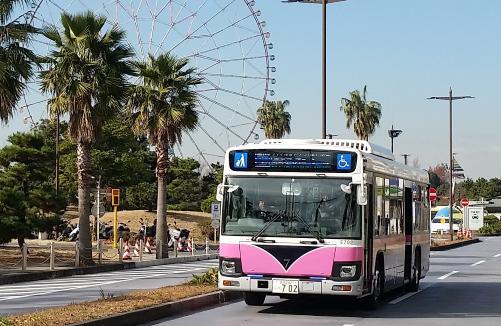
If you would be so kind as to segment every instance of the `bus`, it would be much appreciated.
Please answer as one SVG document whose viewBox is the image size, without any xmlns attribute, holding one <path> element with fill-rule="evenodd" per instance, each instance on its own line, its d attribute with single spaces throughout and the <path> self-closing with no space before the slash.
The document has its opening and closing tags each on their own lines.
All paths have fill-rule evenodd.
<svg viewBox="0 0 501 326">
<path fill-rule="evenodd" d="M 426 171 L 398 163 L 391 151 L 368 142 L 357 140 L 322 139 L 318 140 L 271 140 L 230 148 L 225 155 L 223 182 L 217 188 L 217 200 L 221 202 L 219 277 L 218 286 L 223 290 L 243 292 L 247 305 L 263 305 L 267 294 L 286 298 L 301 295 L 330 295 L 360 298 L 375 307 L 384 293 L 403 286 L 411 291 L 417 291 L 429 268 L 430 238 L 430 203 L 428 198 L 429 178 Z"/>
</svg>

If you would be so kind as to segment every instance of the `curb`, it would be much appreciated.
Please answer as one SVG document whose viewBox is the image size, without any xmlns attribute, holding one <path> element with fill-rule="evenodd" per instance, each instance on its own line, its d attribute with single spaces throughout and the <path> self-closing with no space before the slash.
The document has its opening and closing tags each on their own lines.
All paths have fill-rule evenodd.
<svg viewBox="0 0 501 326">
<path fill-rule="evenodd" d="M 131 326 L 160 320 L 178 315 L 201 310 L 209 307 L 218 305 L 223 303 L 241 300 L 243 297 L 241 292 L 228 292 L 218 291 L 181 300 L 129 312 L 118 314 L 103 318 L 72 324 L 70 326 L 91 326 L 112 325 Z"/>
<path fill-rule="evenodd" d="M 103 265 L 88 267 L 73 268 L 53 271 L 39 272 L 24 274 L 19 274 L 0 277 L 0 285 L 12 284 L 16 283 L 50 279 L 73 276 L 76 275 L 85 275 L 124 270 L 129 269 L 148 267 L 152 266 L 174 264 L 188 262 L 192 262 L 213 259 L 218 259 L 218 254 L 210 254 L 208 255 L 188 256 L 172 258 L 168 258 L 141 262 L 125 262 L 122 264 L 118 263 Z"/>
<path fill-rule="evenodd" d="M 480 239 L 476 238 L 474 239 L 472 239 L 465 241 L 452 244 L 445 245 L 436 247 L 431 247 L 430 251 L 443 251 L 461 247 L 472 244 L 481 242 Z"/>
</svg>

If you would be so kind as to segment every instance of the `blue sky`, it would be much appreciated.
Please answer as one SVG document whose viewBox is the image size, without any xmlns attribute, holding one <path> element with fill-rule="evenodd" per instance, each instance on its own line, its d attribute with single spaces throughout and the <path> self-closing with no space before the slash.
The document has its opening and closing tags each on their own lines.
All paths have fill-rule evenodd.
<svg viewBox="0 0 501 326">
<path fill-rule="evenodd" d="M 459 95 L 473 95 L 475 99 L 455 103 L 454 118 L 454 150 L 468 177 L 501 177 L 501 171 L 497 162 L 501 160 L 500 114 L 501 100 L 498 95 L 501 84 L 501 29 L 498 16 L 501 11 L 501 1 L 485 0 L 427 0 L 413 1 L 391 0 L 348 0 L 329 6 L 328 51 L 328 132 L 338 134 L 342 137 L 354 137 L 351 131 L 345 129 L 345 118 L 339 110 L 341 98 L 348 95 L 349 91 L 368 85 L 368 98 L 381 102 L 383 109 L 382 124 L 370 141 L 390 147 L 387 131 L 392 125 L 405 131 L 395 142 L 395 154 L 409 153 L 411 162 L 417 158 L 422 168 L 448 161 L 448 106 L 446 102 L 425 100 L 431 96 L 446 96 L 450 87 Z M 290 111 L 293 117 L 291 138 L 315 138 L 320 136 L 321 56 L 321 6 L 309 4 L 285 4 L 278 0 L 256 0 L 256 5 L 262 12 L 261 18 L 266 21 L 275 48 L 271 51 L 277 58 L 274 64 L 277 68 L 274 100 L 291 100 Z M 24 114 L 20 114 L 11 123 L 0 130 L 0 144 L 5 144 L 6 135 L 15 130 L 25 130 L 29 127 L 21 122 Z M 34 119 L 44 116 L 44 112 L 34 112 Z"/>
</svg>

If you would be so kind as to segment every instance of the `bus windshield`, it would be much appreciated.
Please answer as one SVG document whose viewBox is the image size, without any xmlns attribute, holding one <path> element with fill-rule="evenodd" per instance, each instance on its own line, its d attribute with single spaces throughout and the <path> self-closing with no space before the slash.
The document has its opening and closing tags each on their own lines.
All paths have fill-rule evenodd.
<svg viewBox="0 0 501 326">
<path fill-rule="evenodd" d="M 350 195 L 341 189 L 341 185 L 348 185 L 352 179 L 288 178 L 248 177 L 228 177 L 227 183 L 231 185 L 225 196 L 222 224 L 223 235 L 239 235 L 243 236 L 254 235 L 260 232 L 262 237 L 333 238 L 361 239 L 361 210 L 356 201 L 356 187 L 352 187 Z"/>
</svg>

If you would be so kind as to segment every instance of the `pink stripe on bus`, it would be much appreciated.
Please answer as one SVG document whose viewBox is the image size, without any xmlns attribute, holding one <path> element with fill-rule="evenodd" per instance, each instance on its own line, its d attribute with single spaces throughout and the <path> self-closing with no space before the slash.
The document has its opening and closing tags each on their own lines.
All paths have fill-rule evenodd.
<svg viewBox="0 0 501 326">
<path fill-rule="evenodd" d="M 227 258 L 240 258 L 240 251 L 239 244 L 227 244 L 221 243 L 219 249 L 219 253 L 220 257 Z"/>
</svg>

